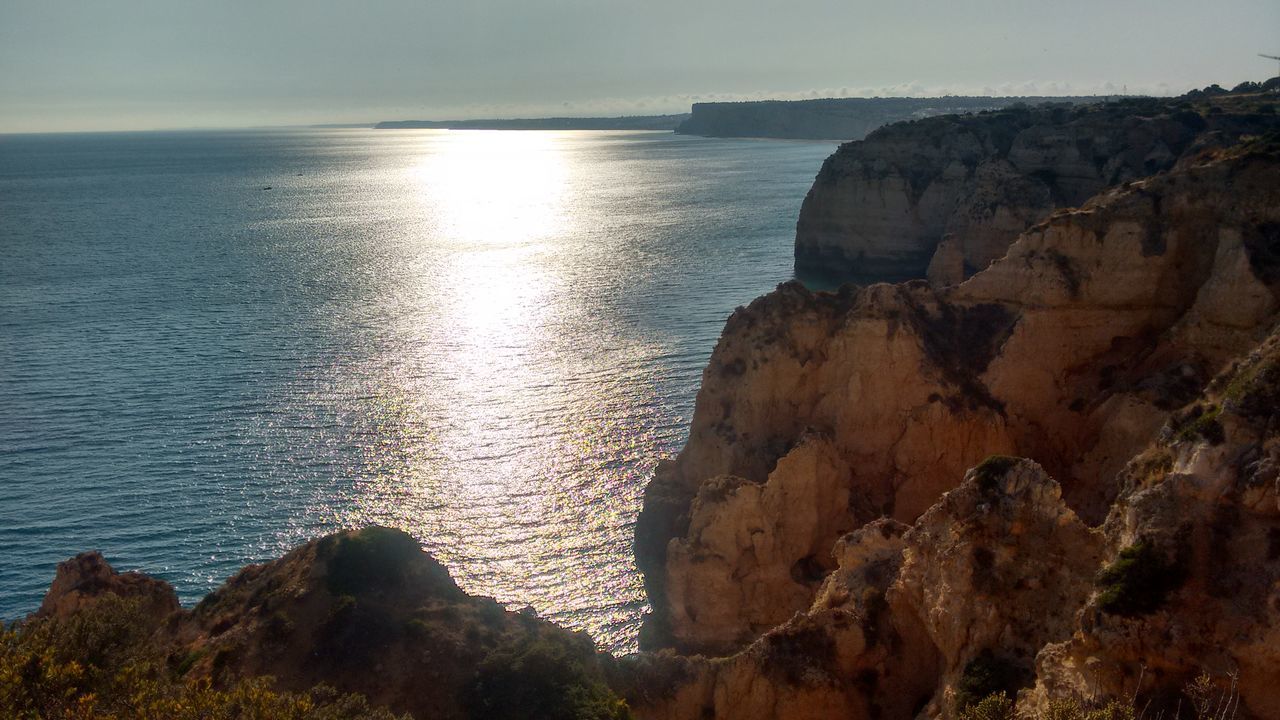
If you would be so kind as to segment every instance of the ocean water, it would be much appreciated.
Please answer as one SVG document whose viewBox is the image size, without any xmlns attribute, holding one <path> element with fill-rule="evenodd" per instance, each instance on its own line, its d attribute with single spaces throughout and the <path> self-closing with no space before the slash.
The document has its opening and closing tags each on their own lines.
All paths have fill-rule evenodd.
<svg viewBox="0 0 1280 720">
<path fill-rule="evenodd" d="M 247 132 L 0 136 L 0 618 L 15 619 L 36 608 L 59 560 L 98 548 L 120 569 L 140 569 L 171 581 L 190 604 L 244 564 L 271 558 L 305 539 L 342 527 L 376 523 L 407 529 L 446 565 L 463 587 L 593 634 L 604 648 L 631 650 L 646 601 L 629 546 L 643 487 L 659 457 L 675 454 L 686 434 L 701 371 L 729 312 L 791 276 L 791 242 L 799 204 L 832 144 L 690 138 L 666 133 L 300 130 Z"/>
</svg>

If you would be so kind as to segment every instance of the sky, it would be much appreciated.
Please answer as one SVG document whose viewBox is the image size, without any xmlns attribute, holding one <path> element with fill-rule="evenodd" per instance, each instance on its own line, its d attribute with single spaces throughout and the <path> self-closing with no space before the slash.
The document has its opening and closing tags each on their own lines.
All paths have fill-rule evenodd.
<svg viewBox="0 0 1280 720">
<path fill-rule="evenodd" d="M 963 94 L 1174 94 L 1216 82 L 1225 86 L 1276 75 L 1277 65 L 1256 53 L 1280 54 L 1280 0 L 1057 0 L 883 0 L 680 0 L 203 0 L 0 0 L 0 132 L 230 127 L 416 119 L 654 114 L 687 111 L 693 101 L 734 99 Z"/>
</svg>

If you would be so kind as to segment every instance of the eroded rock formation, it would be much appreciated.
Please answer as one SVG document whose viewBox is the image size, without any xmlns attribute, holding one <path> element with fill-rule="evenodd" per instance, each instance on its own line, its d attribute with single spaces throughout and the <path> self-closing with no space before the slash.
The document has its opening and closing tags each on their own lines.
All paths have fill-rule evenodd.
<svg viewBox="0 0 1280 720">
<path fill-rule="evenodd" d="M 910 527 L 889 519 L 874 521 L 838 540 L 832 553 L 838 561 L 811 606 L 729 658 L 681 657 L 668 652 L 623 660 L 632 684 L 620 686 L 639 717 L 672 720 L 703 718 L 951 718 L 988 693 L 1005 692 L 1028 717 L 1041 717 L 1055 698 L 1085 704 L 1118 699 L 1153 715 L 1192 709 L 1197 697 L 1186 690 L 1202 674 L 1209 692 L 1227 700 L 1231 718 L 1273 718 L 1280 714 L 1280 693 L 1273 682 L 1280 665 L 1280 566 L 1280 330 L 1214 380 L 1204 395 L 1180 410 L 1121 473 L 1122 492 L 1102 526 L 1090 528 L 1064 502 L 1058 483 L 1033 461 L 996 455 L 977 466 Z"/>
<path fill-rule="evenodd" d="M 1022 235 L 1003 258 L 961 285 L 938 289 L 921 282 L 813 294 L 793 282 L 733 314 L 704 374 L 688 445 L 673 462 L 662 464 L 649 489 L 637 533 L 637 551 L 655 611 L 643 637 L 646 645 L 722 655 L 742 647 L 780 620 L 808 606 L 834 561 L 826 551 L 842 533 L 883 515 L 912 523 L 973 466 L 992 453 L 1032 456 L 1058 480 L 1070 507 L 1089 522 L 1101 522 L 1119 491 L 1116 475 L 1166 420 L 1230 360 L 1259 343 L 1275 318 L 1280 277 L 1273 258 L 1280 238 L 1280 169 L 1274 145 L 1204 156 L 1171 172 L 1105 192 L 1078 209 L 1057 212 Z"/>
<path fill-rule="evenodd" d="M 1112 700 L 1167 717 L 1210 696 L 1227 699 L 1225 717 L 1250 720 L 1280 717 L 1280 366 L 1280 134 L 1218 148 L 1244 131 L 1222 127 L 1174 153 L 1168 136 L 1191 119 L 1158 113 L 1132 121 L 1133 159 L 1176 162 L 1170 171 L 1107 188 L 1078 205 L 1030 222 L 1009 246 L 1000 234 L 1024 221 L 1014 214 L 950 243 L 932 258 L 930 280 L 815 293 L 794 282 L 732 314 L 703 378 L 688 444 L 676 459 L 660 464 L 638 523 L 636 550 L 653 606 L 641 643 L 656 650 L 616 660 L 596 652 L 588 638 L 462 592 L 409 535 L 378 527 L 306 543 L 274 562 L 246 568 L 191 610 L 181 609 L 170 586 L 137 573 L 118 573 L 92 552 L 63 562 L 32 627 L 90 613 L 104 597 L 123 597 L 143 610 L 145 636 L 163 654 L 165 671 L 217 686 L 269 675 L 284 690 L 304 690 L 322 682 L 418 717 L 706 720 L 958 718 L 977 702 L 1003 693 L 1025 717 L 1082 717 L 1049 710 L 1065 700 L 1077 709 Z M 1030 188 L 1012 162 L 973 170 L 1005 195 Z M 1068 157 L 1057 192 L 1086 192 L 1098 179 Z M 965 280 L 968 253 L 982 247 L 997 260 Z M 39 671 L 42 655 L 22 658 L 23 673 Z M 1062 143 L 1037 131 L 1020 142 Z"/>
</svg>

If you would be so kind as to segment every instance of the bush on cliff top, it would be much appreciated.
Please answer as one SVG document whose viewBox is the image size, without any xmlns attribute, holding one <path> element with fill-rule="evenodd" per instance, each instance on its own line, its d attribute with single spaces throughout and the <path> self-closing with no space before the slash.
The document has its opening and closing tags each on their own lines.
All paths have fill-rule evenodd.
<svg viewBox="0 0 1280 720">
<path fill-rule="evenodd" d="M 380 589 L 398 587 L 410 571 L 415 560 L 426 562 L 427 558 L 415 539 L 404 532 L 382 527 L 368 527 L 356 532 L 329 537 L 322 541 L 319 548 L 319 556 L 326 561 L 328 590 L 335 596 L 357 596 Z"/>
<path fill-rule="evenodd" d="M 974 473 L 979 489 L 983 494 L 990 495 L 998 489 L 1000 480 L 1021 460 L 1017 457 L 1001 455 L 990 455 L 984 461 L 974 468 Z"/>
</svg>

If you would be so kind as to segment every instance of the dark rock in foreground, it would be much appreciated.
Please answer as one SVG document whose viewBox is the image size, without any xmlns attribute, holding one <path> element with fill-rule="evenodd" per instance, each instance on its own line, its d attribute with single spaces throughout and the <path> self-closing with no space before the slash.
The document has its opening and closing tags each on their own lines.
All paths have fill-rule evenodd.
<svg viewBox="0 0 1280 720">
<path fill-rule="evenodd" d="M 206 679 L 218 688 L 269 675 L 277 690 L 304 693 L 321 684 L 366 697 L 370 703 L 421 718 L 627 718 L 626 706 L 609 691 L 603 679 L 612 658 L 596 651 L 589 636 L 564 630 L 529 613 L 510 613 L 492 599 L 466 596 L 444 568 L 402 531 L 372 527 L 314 540 L 269 563 L 246 567 L 190 610 L 181 609 L 170 585 L 137 573 L 116 573 L 98 553 L 86 553 L 62 564 L 40 612 L 28 623 L 56 623 L 94 612 L 96 603 L 108 598 L 125 598 L 140 602 L 152 645 L 158 646 L 186 681 Z"/>
</svg>

